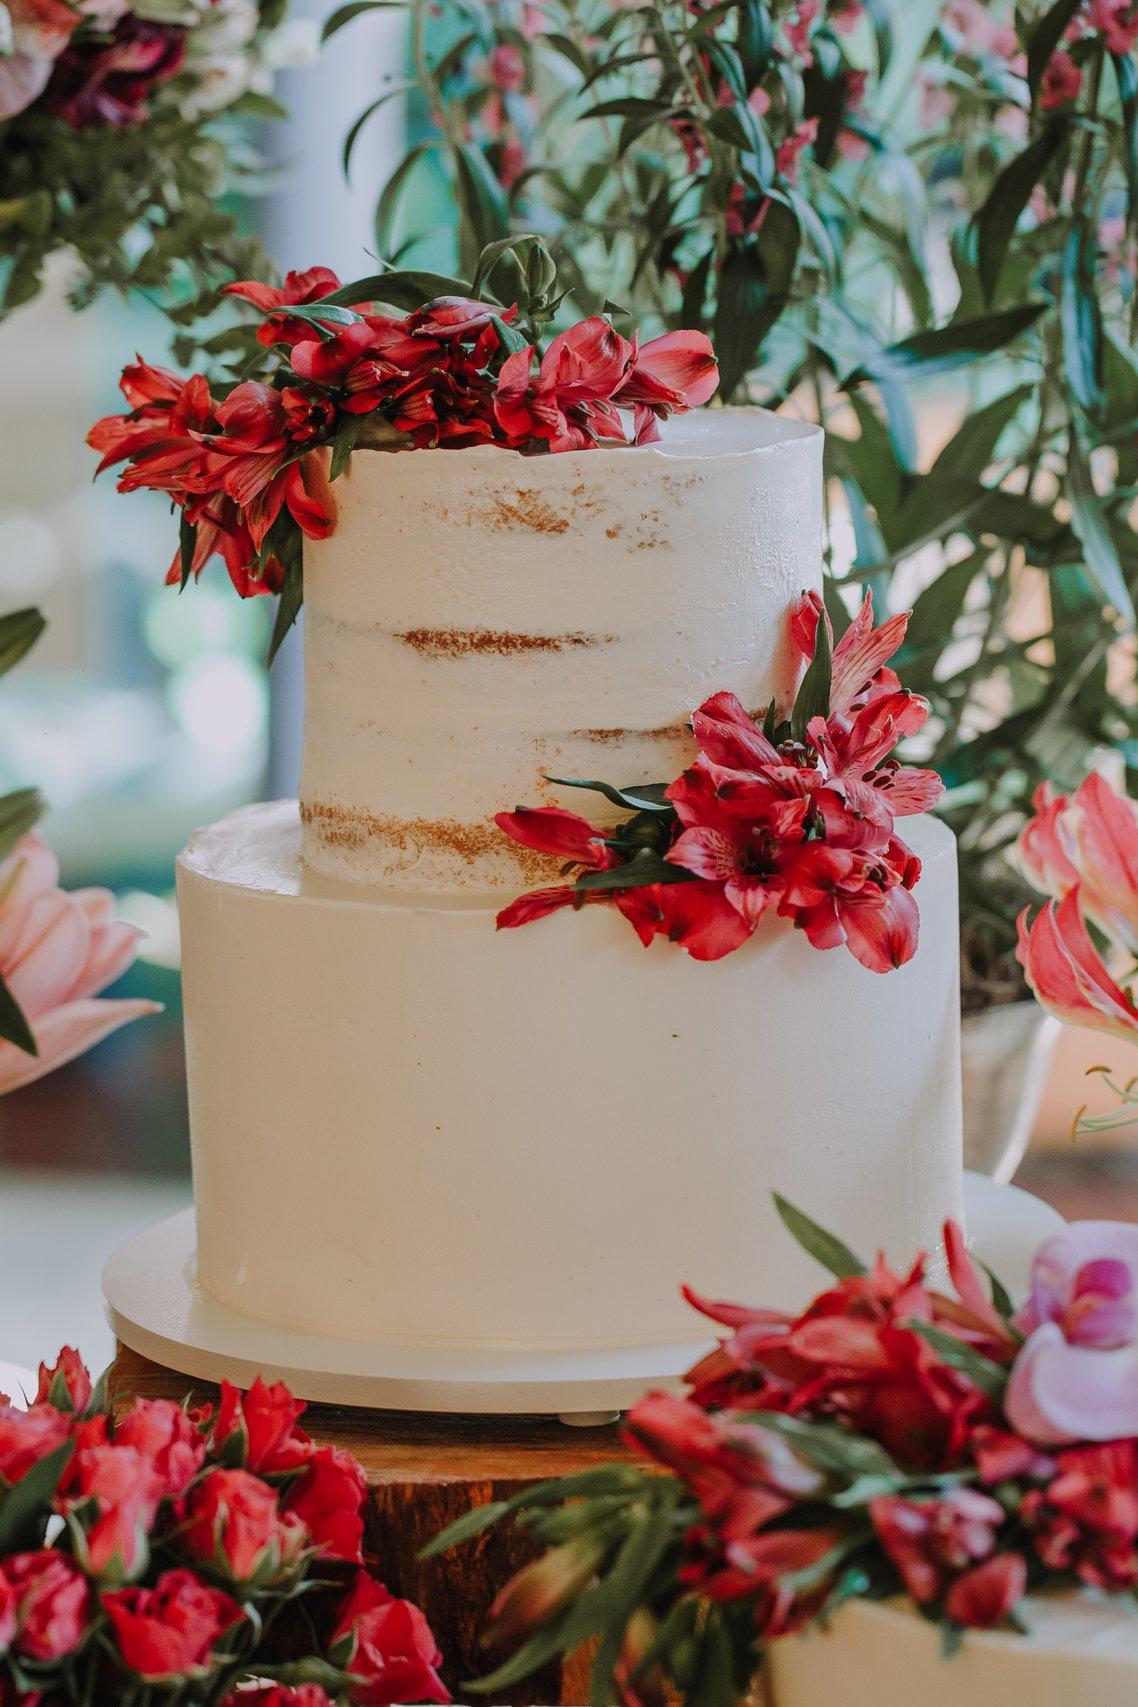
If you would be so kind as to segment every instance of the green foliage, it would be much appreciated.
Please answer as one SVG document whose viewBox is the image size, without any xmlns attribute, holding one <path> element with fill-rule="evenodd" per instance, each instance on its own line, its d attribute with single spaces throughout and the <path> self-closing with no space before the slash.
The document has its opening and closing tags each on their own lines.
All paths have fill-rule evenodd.
<svg viewBox="0 0 1138 1707">
<path fill-rule="evenodd" d="M 973 1006 L 1023 993 L 1013 954 L 1015 914 L 1029 897 L 1005 856 L 1041 779 L 1071 787 L 1107 750 L 1138 761 L 1138 708 L 1132 653 L 1138 554 L 1133 505 L 1138 486 L 1138 288 L 1138 70 L 1089 27 L 1067 40 L 1079 0 L 1001 1 L 968 39 L 934 7 L 824 5 L 804 41 L 792 0 L 729 0 L 696 12 L 680 0 L 617 7 L 606 0 L 546 0 L 540 34 L 527 36 L 521 0 L 460 0 L 441 11 L 428 0 L 409 0 L 415 75 L 428 114 L 380 204 L 382 250 L 455 268 L 493 236 L 540 231 L 557 261 L 569 319 L 619 300 L 645 336 L 678 325 L 708 329 L 717 343 L 724 398 L 795 407 L 828 426 L 830 610 L 849 609 L 867 584 L 881 606 L 916 609 L 901 667 L 907 683 L 932 699 L 931 756 L 950 786 L 943 812 L 960 839 L 967 1001 Z M 1082 77 L 1074 102 L 1044 105 L 1044 70 L 1065 43 Z M 918 459 L 914 410 L 933 407 L 956 427 L 935 459 Z M 514 54 L 520 86 L 501 90 L 486 73 L 496 47 Z M 929 264 L 932 237 L 952 258 L 954 301 Z M 449 228 L 437 231 L 439 172 L 451 185 Z M 416 216 L 429 200 L 431 229 Z"/>
<path fill-rule="evenodd" d="M 184 325 L 216 306 L 218 286 L 236 277 L 267 276 L 269 265 L 256 239 L 241 235 L 224 194 L 256 185 L 256 171 L 234 123 L 196 124 L 169 110 L 143 124 L 121 129 L 104 126 L 75 131 L 58 118 L 33 108 L 0 126 L 0 318 L 33 298 L 41 288 L 47 260 L 58 251 L 70 252 L 79 265 L 70 293 L 73 306 L 82 308 L 103 290 L 138 291 L 161 300 Z"/>
</svg>

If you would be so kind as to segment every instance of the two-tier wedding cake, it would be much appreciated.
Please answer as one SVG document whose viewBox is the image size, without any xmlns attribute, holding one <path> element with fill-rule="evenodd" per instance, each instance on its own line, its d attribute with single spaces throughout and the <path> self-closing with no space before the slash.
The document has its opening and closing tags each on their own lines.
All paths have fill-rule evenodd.
<svg viewBox="0 0 1138 1707">
<path fill-rule="evenodd" d="M 524 802 L 574 803 L 546 778 L 607 778 L 625 786 L 678 774 L 693 758 L 689 715 L 709 693 L 730 690 L 752 711 L 791 692 L 797 664 L 786 630 L 792 600 L 821 586 L 821 433 L 757 410 L 710 410 L 669 421 L 660 444 L 533 457 L 491 446 L 432 454 L 359 449 L 334 488 L 339 511 L 332 536 L 305 549 L 306 713 L 301 799 L 248 808 L 197 834 L 178 864 L 200 1287 L 233 1311 L 286 1328 L 382 1346 L 471 1347 L 552 1354 L 671 1348 L 636 1365 L 648 1379 L 680 1368 L 702 1331 L 676 1289 L 684 1278 L 707 1294 L 794 1302 L 817 1278 L 777 1224 L 775 1190 L 869 1249 L 882 1243 L 898 1261 L 936 1242 L 943 1219 L 960 1213 L 961 1168 L 955 855 L 949 831 L 927 816 L 907 820 L 906 839 L 921 859 L 919 948 L 908 964 L 882 977 L 843 951 L 820 952 L 784 919 L 769 915 L 740 951 L 711 967 L 662 942 L 646 949 L 610 907 L 564 911 L 531 930 L 495 931 L 495 912 L 523 887 L 557 881 L 561 862 L 501 835 L 493 817 Z"/>
</svg>

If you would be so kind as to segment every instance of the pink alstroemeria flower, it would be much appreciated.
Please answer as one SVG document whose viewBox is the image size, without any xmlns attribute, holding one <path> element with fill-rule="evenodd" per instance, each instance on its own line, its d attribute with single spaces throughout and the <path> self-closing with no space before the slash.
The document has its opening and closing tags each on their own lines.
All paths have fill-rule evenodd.
<svg viewBox="0 0 1138 1707">
<path fill-rule="evenodd" d="M 1131 996 L 1112 979 L 1086 930 L 1081 908 L 1081 887 L 1075 886 L 1058 903 L 1049 900 L 1029 926 L 1027 908 L 1019 915 L 1017 956 L 1028 983 L 1041 1005 L 1064 1023 L 1080 1025 L 1138 1042 L 1138 1012 Z"/>
<path fill-rule="evenodd" d="M 1005 1410 L 1012 1427 L 1037 1444 L 1050 1447 L 1085 1441 L 1105 1441 L 1138 1435 L 1138 1225 L 1101 1221 L 1072 1223 L 1048 1239 L 1034 1257 L 1030 1298 L 1015 1320 L 1017 1328 L 1028 1337 L 1013 1366 L 1005 1398 Z"/>
<path fill-rule="evenodd" d="M 1092 772 L 1071 796 L 1056 793 L 1049 783 L 1042 784 L 1033 797 L 1034 815 L 1024 826 L 1016 846 L 1017 864 L 1030 883 L 1045 894 L 1060 901 L 1078 884 L 1082 914 L 1096 923 L 1110 940 L 1132 955 L 1138 955 L 1138 805 L 1112 787 L 1102 775 Z"/>
<path fill-rule="evenodd" d="M 58 887 L 59 868 L 54 855 L 37 833 L 30 833 L 0 867 L 0 973 L 30 1024 L 40 1053 L 34 1057 L 7 1041 L 0 1042 L 0 1095 L 33 1081 L 78 1056 L 129 1021 L 157 1011 L 157 1003 L 143 999 L 99 1000 L 97 994 L 119 977 L 135 959 L 140 932 L 133 926 L 114 918 L 112 894 L 99 888 L 68 893 Z"/>
</svg>

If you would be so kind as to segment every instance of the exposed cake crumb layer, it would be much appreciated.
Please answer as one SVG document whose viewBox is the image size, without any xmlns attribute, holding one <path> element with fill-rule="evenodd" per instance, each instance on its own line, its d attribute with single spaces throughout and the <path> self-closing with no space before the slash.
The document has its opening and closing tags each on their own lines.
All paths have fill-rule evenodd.
<svg viewBox="0 0 1138 1707">
<path fill-rule="evenodd" d="M 785 612 L 798 592 L 821 584 L 821 433 L 757 410 L 707 410 L 667 423 L 662 446 L 526 457 L 490 446 L 460 451 L 358 452 L 336 487 L 340 518 L 333 537 L 305 548 L 306 715 L 302 785 L 305 860 L 327 876 L 412 888 L 507 888 L 556 875 L 556 866 L 501 844 L 493 813 L 555 798 L 606 821 L 612 813 L 598 797 L 560 795 L 545 778 L 596 776 L 625 785 L 667 778 L 691 761 L 689 714 L 709 692 L 729 688 L 753 708 L 791 691 Z"/>
</svg>

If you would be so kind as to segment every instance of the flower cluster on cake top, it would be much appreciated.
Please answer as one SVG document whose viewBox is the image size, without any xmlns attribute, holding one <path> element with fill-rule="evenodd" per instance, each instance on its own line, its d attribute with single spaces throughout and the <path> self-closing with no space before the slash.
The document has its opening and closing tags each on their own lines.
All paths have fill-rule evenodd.
<svg viewBox="0 0 1138 1707">
<path fill-rule="evenodd" d="M 895 615 L 875 629 L 869 593 L 835 646 L 830 617 L 815 593 L 801 599 L 790 614 L 791 641 L 808 665 L 788 715 L 771 706 L 756 720 L 732 693 L 715 693 L 693 714 L 692 727 L 698 754 L 692 767 L 671 783 L 619 789 L 603 783 L 550 778 L 566 786 L 596 790 L 629 814 L 617 827 L 602 829 L 557 806 L 522 808 L 496 815 L 499 827 L 518 844 L 565 859 L 572 881 L 526 893 L 499 914 L 498 927 L 516 927 L 568 906 L 607 902 L 616 906 L 647 946 L 661 935 L 701 960 L 718 960 L 747 941 L 770 910 L 792 921 L 817 949 L 845 945 L 862 964 L 879 973 L 903 965 L 916 951 L 919 920 L 913 889 L 921 873 L 920 860 L 895 833 L 895 819 L 935 806 L 944 786 L 935 772 L 902 764 L 891 755 L 899 740 L 921 730 L 930 710 L 925 699 L 904 690 L 887 664 L 904 639 L 909 616 Z"/>
<path fill-rule="evenodd" d="M 970 1256 L 959 1226 L 943 1228 L 952 1292 L 938 1285 L 924 1256 L 898 1270 L 879 1255 L 872 1267 L 794 1207 L 775 1199 L 786 1226 L 835 1279 L 803 1311 L 789 1312 L 687 1298 L 725 1332 L 721 1344 L 688 1373 L 688 1395 L 650 1394 L 628 1414 L 624 1439 L 652 1468 L 622 1463 L 528 1490 L 485 1516 L 483 1527 L 518 1512 L 545 1553 L 502 1590 L 491 1617 L 500 1643 L 516 1650 L 481 1687 L 506 1690 L 539 1663 L 576 1646 L 584 1616 L 599 1639 L 593 1697 L 646 1705 L 707 1694 L 699 1684 L 713 1674 L 717 1702 L 749 1697 L 766 1646 L 828 1620 L 848 1599 L 904 1597 L 943 1631 L 947 1656 L 967 1629 L 1024 1628 L 1024 1595 L 1041 1590 L 1086 1588 L 1132 1598 L 1138 1578 L 1138 1228 L 1120 1223 L 1074 1223 L 1051 1236 L 1034 1256 L 1029 1299 L 1017 1310 L 1002 1285 Z M 438 1551 L 471 1537 L 469 1519 L 437 1539 Z"/>
<path fill-rule="evenodd" d="M 222 1381 L 219 1402 L 195 1407 L 137 1395 L 128 1409 L 113 1409 L 104 1382 L 95 1386 L 77 1353 L 66 1347 L 53 1367 L 40 1366 L 38 1389 L 26 1409 L 0 1396 L 0 1702 L 192 1702 L 197 1707 L 376 1707 L 397 1703 L 447 1703 L 437 1643 L 419 1607 L 395 1596 L 366 1568 L 364 1545 L 365 1472 L 347 1450 L 315 1443 L 298 1424 L 305 1408 L 284 1385 L 256 1382 L 245 1394 Z"/>
<path fill-rule="evenodd" d="M 180 512 L 182 538 L 167 579 L 182 585 L 220 555 L 239 594 L 282 593 L 277 641 L 296 615 L 302 597 L 301 540 L 326 536 L 334 526 L 335 508 L 330 488 L 366 429 L 393 446 L 460 449 L 485 444 L 526 452 L 584 451 L 604 444 L 651 443 L 663 418 L 707 401 L 717 388 L 718 372 L 710 341 L 702 332 L 675 331 L 645 342 L 621 334 L 606 315 L 593 315 L 546 340 L 544 336 L 559 306 L 552 263 L 535 239 L 518 239 L 509 247 L 528 259 L 517 300 L 506 304 L 474 295 L 507 257 L 493 253 L 465 295 L 460 282 L 394 271 L 345 285 L 327 267 L 289 274 L 281 288 L 247 280 L 226 288 L 261 312 L 261 322 L 240 345 L 255 376 L 219 386 L 200 373 L 187 378 L 139 360 L 125 369 L 120 383 L 129 410 L 100 420 L 88 436 L 104 468 L 126 462 L 118 489 L 166 492 Z M 398 315 L 390 307 L 411 301 L 413 311 Z M 435 295 L 431 287 L 450 284 L 457 290 Z"/>
</svg>

